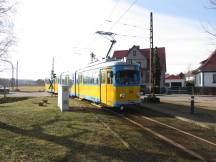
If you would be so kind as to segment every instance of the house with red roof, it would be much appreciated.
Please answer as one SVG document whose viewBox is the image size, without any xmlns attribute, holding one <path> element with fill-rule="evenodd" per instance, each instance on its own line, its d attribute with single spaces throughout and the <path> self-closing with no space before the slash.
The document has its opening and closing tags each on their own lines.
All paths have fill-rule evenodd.
<svg viewBox="0 0 216 162">
<path fill-rule="evenodd" d="M 216 49 L 208 58 L 200 63 L 201 64 L 200 67 L 193 71 L 193 73 L 195 77 L 195 92 L 199 94 L 211 94 L 216 95 Z"/>
<path fill-rule="evenodd" d="M 170 88 L 178 88 L 179 87 L 180 88 L 185 87 L 185 79 L 184 79 L 179 75 L 168 75 L 167 77 L 166 75 L 165 82 L 165 87 Z"/>
<path fill-rule="evenodd" d="M 150 54 L 150 48 L 142 49 L 141 50 L 139 46 L 134 46 L 128 50 L 122 50 L 114 51 L 113 56 L 113 58 L 118 59 L 123 59 L 129 64 L 136 63 L 140 64 L 141 70 L 141 84 L 146 85 L 144 86 L 149 87 L 149 66 L 150 60 L 149 62 Z M 165 47 L 158 47 L 158 55 L 160 60 L 161 70 L 161 87 L 164 87 L 165 81 L 166 66 L 166 62 Z"/>
</svg>

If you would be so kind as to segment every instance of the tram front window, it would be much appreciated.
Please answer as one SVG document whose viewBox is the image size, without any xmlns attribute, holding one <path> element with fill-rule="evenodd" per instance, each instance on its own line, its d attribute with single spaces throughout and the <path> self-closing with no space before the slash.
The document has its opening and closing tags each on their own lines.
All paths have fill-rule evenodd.
<svg viewBox="0 0 216 162">
<path fill-rule="evenodd" d="M 138 77 L 139 79 L 138 75 L 138 71 L 131 70 L 128 70 L 124 71 L 118 71 L 116 74 L 116 83 L 119 84 L 139 84 L 139 80 Z"/>
</svg>

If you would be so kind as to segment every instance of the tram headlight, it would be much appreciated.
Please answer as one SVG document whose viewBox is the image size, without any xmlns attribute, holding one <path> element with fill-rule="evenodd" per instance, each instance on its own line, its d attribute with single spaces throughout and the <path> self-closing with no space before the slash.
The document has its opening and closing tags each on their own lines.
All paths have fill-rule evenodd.
<svg viewBox="0 0 216 162">
<path fill-rule="evenodd" d="M 125 98 L 125 94 L 121 93 L 120 94 L 120 98 Z"/>
</svg>

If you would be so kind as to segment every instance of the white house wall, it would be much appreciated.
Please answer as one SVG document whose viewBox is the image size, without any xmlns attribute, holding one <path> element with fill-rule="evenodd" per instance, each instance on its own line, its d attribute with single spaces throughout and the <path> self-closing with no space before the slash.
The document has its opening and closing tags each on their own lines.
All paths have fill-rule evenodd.
<svg viewBox="0 0 216 162">
<path fill-rule="evenodd" d="M 139 63 L 141 67 L 142 72 L 141 77 L 142 75 L 141 79 L 141 83 L 146 85 L 146 87 L 147 87 L 151 86 L 149 84 L 149 71 L 147 65 L 148 67 L 148 59 L 143 55 L 139 49 L 139 46 L 133 46 L 129 51 L 128 55 L 126 57 L 126 62 L 130 64 L 133 63 Z M 165 77 L 165 70 L 167 69 L 162 69 L 161 72 L 161 79 L 160 86 L 163 87 L 164 87 Z M 135 50 L 136 54 L 134 56 L 134 52 Z"/>
<path fill-rule="evenodd" d="M 141 68 L 147 68 L 147 60 L 141 53 L 137 48 L 133 48 L 132 51 L 131 49 L 127 57 L 127 60 L 133 60 L 133 64 L 134 63 L 140 62 Z M 133 53 L 135 50 L 136 54 L 134 57 Z"/>
<path fill-rule="evenodd" d="M 146 78 L 147 80 L 145 72 L 142 70 L 147 68 L 147 61 L 146 57 L 142 55 L 142 54 L 138 48 L 139 47 L 134 46 L 129 52 L 127 58 L 127 63 L 139 63 L 141 67 L 142 71 L 141 83 L 146 83 Z M 134 52 L 136 53 L 134 57 Z"/>
<path fill-rule="evenodd" d="M 207 87 L 216 87 L 216 83 L 213 83 L 213 74 L 216 74 L 216 72 L 205 72 L 204 75 L 204 85 L 202 86 Z"/>
<path fill-rule="evenodd" d="M 198 72 L 195 76 L 195 87 L 202 87 L 203 85 L 203 75 L 201 71 L 199 74 Z"/>
</svg>

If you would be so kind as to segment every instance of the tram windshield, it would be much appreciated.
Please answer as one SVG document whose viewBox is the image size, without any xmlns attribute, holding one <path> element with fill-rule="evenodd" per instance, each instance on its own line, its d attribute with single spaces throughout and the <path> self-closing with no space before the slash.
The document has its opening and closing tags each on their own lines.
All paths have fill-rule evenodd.
<svg viewBox="0 0 216 162">
<path fill-rule="evenodd" d="M 139 75 L 138 71 L 132 70 L 126 70 L 124 71 L 120 71 L 116 72 L 116 83 L 119 84 L 139 84 Z"/>
</svg>

